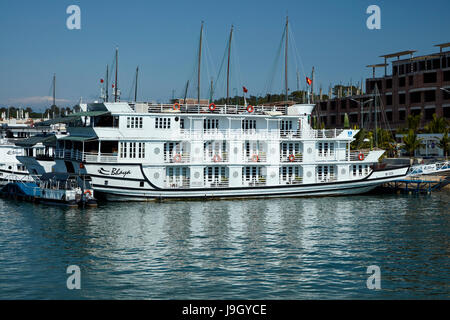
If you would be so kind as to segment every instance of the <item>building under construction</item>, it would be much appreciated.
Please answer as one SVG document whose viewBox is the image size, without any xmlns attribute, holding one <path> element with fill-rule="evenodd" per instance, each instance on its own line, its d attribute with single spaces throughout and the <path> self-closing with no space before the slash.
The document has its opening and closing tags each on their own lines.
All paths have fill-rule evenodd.
<svg viewBox="0 0 450 320">
<path fill-rule="evenodd" d="M 414 57 L 416 51 L 410 50 L 379 56 L 384 59 L 384 63 L 368 65 L 372 70 L 372 78 L 366 79 L 366 92 L 361 91 L 355 94 L 351 92 L 337 93 L 333 99 L 318 102 L 316 108 L 316 114 L 321 122 L 327 127 L 343 127 L 346 113 L 351 126 L 362 125 L 367 129 L 373 128 L 376 121 L 385 122 L 390 129 L 394 130 L 405 125 L 408 115 L 414 115 L 421 114 L 422 118 L 421 125 L 431 120 L 434 114 L 450 119 L 450 50 L 450 43 L 434 45 L 440 50 L 432 54 Z M 384 75 L 380 77 L 376 72 L 380 73 L 380 68 Z"/>
</svg>

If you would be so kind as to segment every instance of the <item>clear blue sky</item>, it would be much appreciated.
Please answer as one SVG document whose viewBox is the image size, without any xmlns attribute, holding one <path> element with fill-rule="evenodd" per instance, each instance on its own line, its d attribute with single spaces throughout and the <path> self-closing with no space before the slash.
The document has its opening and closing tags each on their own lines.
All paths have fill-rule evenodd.
<svg viewBox="0 0 450 320">
<path fill-rule="evenodd" d="M 0 4 L 0 106 L 49 106 L 46 97 L 51 95 L 50 89 L 53 72 L 57 74 L 57 97 L 61 99 L 58 105 L 73 106 L 80 97 L 92 101 L 99 95 L 99 79 L 104 77 L 106 65 L 112 63 L 115 47 L 119 47 L 119 85 L 126 100 L 129 94 L 136 65 L 140 67 L 139 100 L 168 101 L 175 89 L 175 96 L 181 96 L 186 80 L 192 78 L 201 20 L 205 21 L 208 56 L 212 62 L 208 70 L 204 65 L 203 84 L 209 82 L 207 74 L 217 73 L 224 52 L 230 25 L 235 25 L 235 55 L 239 61 L 239 68 L 234 63 L 232 87 L 246 86 L 251 94 L 260 94 L 265 92 L 282 34 L 287 13 L 291 22 L 291 27 L 305 71 L 309 73 L 313 65 L 316 69 L 316 87 L 322 86 L 326 91 L 330 84 L 357 82 L 372 75 L 365 65 L 382 62 L 380 55 L 408 49 L 418 50 L 417 55 L 435 52 L 433 45 L 450 41 L 450 0 L 421 1 L 417 0 L 380 1 L 376 0 L 326 0 L 308 1 L 300 0 L 180 1 L 172 0 L 160 1 L 42 0 L 38 1 L 2 0 Z M 66 7 L 75 3 L 81 7 L 81 30 L 67 30 L 66 25 Z M 373 3 L 381 7 L 381 30 L 368 30 L 366 8 Z M 290 89 L 296 89 L 295 64 L 290 64 Z M 274 79 L 273 91 L 282 91 L 281 70 Z M 305 81 L 303 72 L 300 77 L 303 86 Z M 202 88 L 205 98 L 208 93 Z"/>
</svg>

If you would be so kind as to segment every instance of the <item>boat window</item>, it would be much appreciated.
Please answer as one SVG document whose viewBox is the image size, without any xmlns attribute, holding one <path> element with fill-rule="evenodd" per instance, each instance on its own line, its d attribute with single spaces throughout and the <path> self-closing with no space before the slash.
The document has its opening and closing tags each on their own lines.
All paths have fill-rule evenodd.
<svg viewBox="0 0 450 320">
<path fill-rule="evenodd" d="M 170 129 L 171 125 L 171 119 L 169 118 L 161 118 L 157 117 L 156 119 L 155 117 L 155 128 L 160 129 Z"/>
<path fill-rule="evenodd" d="M 256 129 L 256 120 L 243 120 L 242 123 L 242 129 L 246 131 L 247 130 L 252 130 Z"/>
<path fill-rule="evenodd" d="M 139 129 L 143 128 L 143 117 L 127 117 L 127 128 L 135 129 Z"/>
</svg>

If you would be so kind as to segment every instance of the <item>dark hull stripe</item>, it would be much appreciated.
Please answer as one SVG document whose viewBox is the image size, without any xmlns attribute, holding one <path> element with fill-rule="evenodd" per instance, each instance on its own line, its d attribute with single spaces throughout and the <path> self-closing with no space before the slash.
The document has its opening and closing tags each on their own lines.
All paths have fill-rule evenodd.
<svg viewBox="0 0 450 320">
<path fill-rule="evenodd" d="M 153 191 L 164 192 L 168 191 L 175 192 L 192 192 L 205 191 L 209 192 L 214 191 L 233 190 L 266 189 L 272 189 L 283 188 L 281 189 L 297 188 L 301 187 L 302 188 L 316 186 L 323 186 L 330 185 L 339 186 L 344 184 L 353 183 L 357 183 L 369 181 L 377 181 L 381 180 L 404 177 L 406 175 L 398 175 L 394 176 L 377 178 L 368 180 L 369 176 L 362 179 L 356 180 L 351 180 L 338 182 L 322 183 L 309 184 L 291 185 L 264 186 L 238 187 L 212 188 L 189 188 L 163 189 L 159 188 L 151 189 Z M 137 190 L 141 191 L 146 189 L 143 188 L 128 187 L 122 186 L 117 186 L 94 184 L 94 187 L 119 189 L 130 190 Z M 147 179 L 146 181 L 153 187 L 155 187 Z M 101 176 L 102 178 L 109 179 L 109 177 Z M 136 181 L 142 181 L 141 179 Z"/>
<path fill-rule="evenodd" d="M 322 192 L 324 196 L 338 192 L 341 190 L 347 190 L 351 189 L 354 190 L 365 189 L 369 188 L 372 189 L 376 187 L 376 184 L 371 186 L 348 187 L 344 188 L 325 190 L 303 191 L 280 193 L 263 194 L 259 195 L 258 194 L 228 195 L 216 195 L 194 196 L 187 196 L 185 197 L 176 195 L 172 196 L 148 195 L 135 195 L 121 194 L 105 191 L 97 190 L 96 192 L 114 196 L 128 198 L 151 199 L 185 199 L 226 198 L 261 198 L 276 197 L 291 196 L 289 197 L 300 196 L 306 194 L 313 194 L 320 195 Z"/>
</svg>

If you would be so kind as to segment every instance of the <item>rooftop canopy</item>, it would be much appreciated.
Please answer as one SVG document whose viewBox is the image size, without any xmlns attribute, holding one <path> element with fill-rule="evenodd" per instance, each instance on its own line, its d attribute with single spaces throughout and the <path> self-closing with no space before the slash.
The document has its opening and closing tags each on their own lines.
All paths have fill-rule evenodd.
<svg viewBox="0 0 450 320">
<path fill-rule="evenodd" d="M 64 117 L 57 118 L 37 123 L 36 122 L 36 126 L 46 126 L 54 124 L 65 123 L 69 123 L 74 122 L 80 119 L 81 117 L 86 116 L 91 116 L 89 117 L 95 116 L 99 116 L 111 113 L 108 111 L 88 111 L 86 112 L 82 112 L 70 114 Z"/>
<path fill-rule="evenodd" d="M 414 50 L 408 50 L 406 51 L 402 51 L 390 54 L 384 55 L 379 56 L 386 59 L 390 58 L 397 57 L 398 57 L 415 53 L 416 52 L 418 51 Z"/>
<path fill-rule="evenodd" d="M 368 65 L 365 67 L 373 68 L 384 67 L 388 65 L 386 64 L 375 64 L 373 65 Z"/>
<path fill-rule="evenodd" d="M 446 43 L 440 44 L 435 45 L 435 47 L 444 48 L 450 47 L 450 42 Z"/>
<path fill-rule="evenodd" d="M 78 136 L 74 136 L 68 135 L 70 136 L 65 136 L 57 140 L 64 141 L 62 140 L 70 141 L 85 142 L 83 141 L 93 140 L 97 138 L 95 137 Z"/>
<path fill-rule="evenodd" d="M 41 143 L 46 146 L 55 146 L 56 144 L 56 136 L 54 135 L 37 135 L 39 136 L 35 136 L 25 139 L 21 140 L 15 143 L 17 146 L 26 147 L 30 148 L 31 147 L 39 143 Z"/>
</svg>

